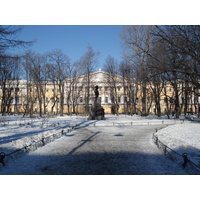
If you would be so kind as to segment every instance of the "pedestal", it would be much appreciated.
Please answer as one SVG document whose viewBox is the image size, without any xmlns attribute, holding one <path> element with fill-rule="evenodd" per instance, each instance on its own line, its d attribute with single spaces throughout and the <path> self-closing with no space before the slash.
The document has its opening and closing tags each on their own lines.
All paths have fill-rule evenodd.
<svg viewBox="0 0 200 200">
<path fill-rule="evenodd" d="M 95 100 L 91 108 L 90 115 L 88 118 L 88 120 L 105 120 L 104 114 L 105 116 L 104 109 L 101 105 L 101 101 L 100 103 L 99 98 L 95 98 Z"/>
</svg>

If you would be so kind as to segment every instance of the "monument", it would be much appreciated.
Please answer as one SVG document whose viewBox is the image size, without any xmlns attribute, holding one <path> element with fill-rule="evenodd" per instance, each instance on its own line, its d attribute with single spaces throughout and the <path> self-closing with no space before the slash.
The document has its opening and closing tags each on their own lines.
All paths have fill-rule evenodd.
<svg viewBox="0 0 200 200">
<path fill-rule="evenodd" d="M 105 116 L 104 109 L 101 105 L 101 100 L 100 102 L 99 96 L 98 85 L 97 85 L 94 90 L 95 96 L 95 98 L 93 104 L 91 108 L 90 115 L 88 118 L 88 120 L 103 120 L 105 119 L 104 114 Z"/>
</svg>

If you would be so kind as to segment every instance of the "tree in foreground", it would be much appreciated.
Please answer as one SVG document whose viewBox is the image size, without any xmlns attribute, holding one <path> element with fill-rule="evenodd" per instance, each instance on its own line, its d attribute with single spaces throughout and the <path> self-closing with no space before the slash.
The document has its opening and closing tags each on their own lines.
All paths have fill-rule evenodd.
<svg viewBox="0 0 200 200">
<path fill-rule="evenodd" d="M 2 26 L 1 24 L 0 29 L 0 86 L 2 91 L 1 102 L 1 109 L 2 115 L 3 115 L 10 112 L 10 106 L 14 99 L 15 101 L 15 108 L 17 108 L 18 96 L 17 98 L 19 80 L 21 73 L 20 75 L 21 70 L 19 62 L 20 57 L 16 55 L 11 55 L 8 50 L 12 50 L 16 48 L 28 46 L 32 44 L 32 42 L 28 42 L 17 39 L 17 34 L 18 34 L 22 31 L 22 27 L 16 26 Z"/>
<path fill-rule="evenodd" d="M 99 52 L 95 52 L 91 46 L 89 46 L 88 45 L 87 50 L 84 54 L 76 63 L 76 65 L 80 67 L 82 70 L 83 74 L 87 75 L 85 77 L 84 83 L 85 87 L 85 111 L 88 115 L 89 111 L 90 97 L 91 79 L 91 73 L 94 72 L 95 69 L 97 64 L 97 60 L 98 58 Z"/>
</svg>

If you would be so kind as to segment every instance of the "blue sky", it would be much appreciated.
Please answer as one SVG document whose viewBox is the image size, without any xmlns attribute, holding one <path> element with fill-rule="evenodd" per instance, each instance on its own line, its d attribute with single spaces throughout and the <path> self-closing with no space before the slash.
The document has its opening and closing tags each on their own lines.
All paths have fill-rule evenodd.
<svg viewBox="0 0 200 200">
<path fill-rule="evenodd" d="M 86 51 L 88 46 L 92 46 L 95 51 L 99 51 L 100 53 L 98 61 L 98 68 L 103 68 L 105 60 L 109 55 L 115 58 L 119 61 L 121 60 L 121 40 L 119 36 L 122 26 L 118 25 L 58 25 L 24 25 L 22 31 L 18 37 L 23 40 L 28 41 L 33 40 L 37 41 L 29 48 L 39 53 L 43 53 L 57 49 L 62 49 L 64 53 L 66 53 L 71 60 L 71 64 L 72 63 L 81 57 Z M 19 52 L 22 52 L 21 48 Z"/>
</svg>

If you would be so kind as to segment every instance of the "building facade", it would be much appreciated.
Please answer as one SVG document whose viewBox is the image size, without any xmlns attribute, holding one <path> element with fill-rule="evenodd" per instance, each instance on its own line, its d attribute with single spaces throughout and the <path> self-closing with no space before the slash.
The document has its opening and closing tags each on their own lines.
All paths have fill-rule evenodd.
<svg viewBox="0 0 200 200">
<path fill-rule="evenodd" d="M 24 80 L 15 81 L 3 86 L 1 83 L 0 95 L 1 113 L 18 113 L 33 114 L 37 113 L 44 114 L 58 114 L 62 113 L 67 114 L 75 113 L 82 114 L 87 114 L 95 98 L 94 89 L 97 84 L 99 88 L 99 96 L 101 104 L 105 111 L 105 114 L 109 113 L 118 114 L 124 113 L 129 114 L 140 114 L 143 112 L 145 103 L 145 114 L 158 114 L 158 109 L 163 114 L 169 113 L 171 114 L 175 108 L 176 101 L 178 100 L 180 112 L 199 112 L 199 90 L 191 86 L 187 88 L 180 80 L 179 87 L 178 96 L 175 100 L 175 92 L 173 88 L 170 84 L 165 84 L 160 90 L 158 100 L 156 94 L 156 87 L 149 84 L 145 86 L 145 98 L 144 96 L 143 89 L 140 84 L 132 83 L 128 83 L 126 79 L 119 75 L 105 72 L 100 69 L 99 70 L 88 75 L 83 75 L 70 80 L 64 81 L 60 86 L 54 83 L 48 81 L 37 84 L 33 82 Z"/>
</svg>

